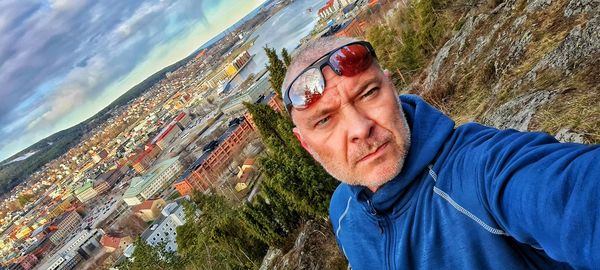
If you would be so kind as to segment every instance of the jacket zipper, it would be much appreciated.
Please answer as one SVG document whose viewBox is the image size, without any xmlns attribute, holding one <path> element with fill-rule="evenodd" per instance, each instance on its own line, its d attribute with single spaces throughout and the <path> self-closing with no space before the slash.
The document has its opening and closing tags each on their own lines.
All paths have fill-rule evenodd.
<svg viewBox="0 0 600 270">
<path fill-rule="evenodd" d="M 390 219 L 387 215 L 384 215 L 384 220 L 389 232 L 388 237 L 386 237 L 387 245 L 386 259 L 387 261 L 387 269 L 395 269 L 395 236 L 395 232 L 394 227 Z"/>
<path fill-rule="evenodd" d="M 384 236 L 385 240 L 385 244 L 386 250 L 385 255 L 386 265 L 386 269 L 394 269 L 395 255 L 394 248 L 395 250 L 394 235 L 394 228 L 391 221 L 387 215 L 378 215 L 377 210 L 372 206 L 371 200 L 367 200 L 368 211 L 377 221 L 380 232 Z M 382 216 L 384 223 L 382 226 Z"/>
</svg>

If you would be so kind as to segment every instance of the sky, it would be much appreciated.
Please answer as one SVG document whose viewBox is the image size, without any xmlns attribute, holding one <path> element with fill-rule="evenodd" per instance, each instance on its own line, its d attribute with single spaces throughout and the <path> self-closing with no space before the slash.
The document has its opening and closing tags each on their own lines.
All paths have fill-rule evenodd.
<svg viewBox="0 0 600 270">
<path fill-rule="evenodd" d="M 90 117 L 138 83 L 159 70 L 187 56 L 209 40 L 262 4 L 263 0 L 62 0 L 2 0 L 0 4 L 0 162 L 53 133 L 70 127 Z"/>
</svg>

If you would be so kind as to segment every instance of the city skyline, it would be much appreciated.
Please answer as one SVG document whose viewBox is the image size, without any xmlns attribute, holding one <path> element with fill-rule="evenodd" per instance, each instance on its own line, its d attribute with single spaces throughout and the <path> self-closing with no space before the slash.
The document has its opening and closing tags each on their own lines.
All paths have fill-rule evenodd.
<svg viewBox="0 0 600 270">
<path fill-rule="evenodd" d="M 90 117 L 135 85 L 157 71 L 189 55 L 204 43 L 230 26 L 262 4 L 262 0 L 237 2 L 231 6 L 232 0 L 209 1 L 171 0 L 137 2 L 121 1 L 106 1 L 102 2 L 56 0 L 34 3 L 0 3 L 0 60 L 1 66 L 0 83 L 4 86 L 0 91 L 0 155 L 0 162 L 55 132 L 68 128 Z"/>
</svg>

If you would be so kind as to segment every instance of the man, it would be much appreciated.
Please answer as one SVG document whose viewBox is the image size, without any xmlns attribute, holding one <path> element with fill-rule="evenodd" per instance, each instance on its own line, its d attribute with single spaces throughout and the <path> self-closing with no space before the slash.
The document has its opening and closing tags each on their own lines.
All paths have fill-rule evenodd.
<svg viewBox="0 0 600 270">
<path fill-rule="evenodd" d="M 451 120 L 416 96 L 397 96 L 387 73 L 380 68 L 371 44 L 345 38 L 328 38 L 318 40 L 301 50 L 290 65 L 282 89 L 284 103 L 295 125 L 293 132 L 306 150 L 333 176 L 341 181 L 331 200 L 330 216 L 338 244 L 354 269 L 600 269 L 600 147 L 559 143 L 547 134 L 496 129 L 472 123 L 455 128 Z"/>
</svg>

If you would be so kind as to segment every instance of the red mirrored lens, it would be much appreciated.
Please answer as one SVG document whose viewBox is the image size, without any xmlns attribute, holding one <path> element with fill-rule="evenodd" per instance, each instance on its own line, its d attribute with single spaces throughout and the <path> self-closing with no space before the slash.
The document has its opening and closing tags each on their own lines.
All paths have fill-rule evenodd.
<svg viewBox="0 0 600 270">
<path fill-rule="evenodd" d="M 364 71 L 369 68 L 372 63 L 373 59 L 371 54 L 365 46 L 361 44 L 353 44 L 341 48 L 331 55 L 329 61 L 332 67 L 339 75 L 348 76 L 350 77 L 358 74 Z"/>
</svg>

